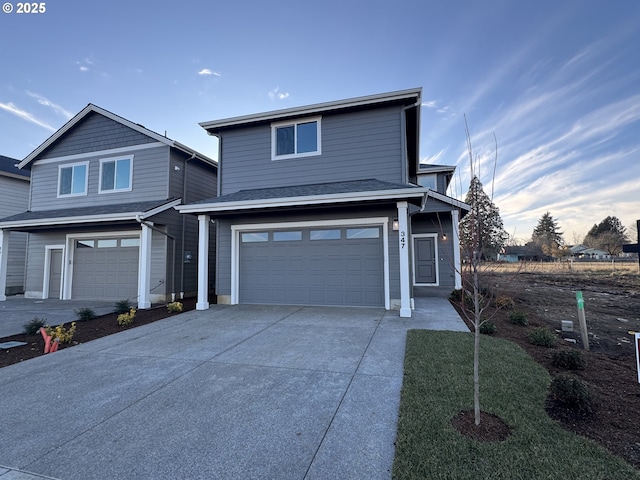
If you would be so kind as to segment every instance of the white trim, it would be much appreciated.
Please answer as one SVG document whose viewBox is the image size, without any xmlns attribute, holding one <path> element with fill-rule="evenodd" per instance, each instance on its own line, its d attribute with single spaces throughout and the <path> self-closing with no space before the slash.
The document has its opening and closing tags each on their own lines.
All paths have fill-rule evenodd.
<svg viewBox="0 0 640 480">
<path fill-rule="evenodd" d="M 439 258 L 438 237 L 438 233 L 427 233 L 423 234 L 412 234 L 412 263 L 413 269 L 412 281 L 414 286 L 439 286 Z M 435 272 L 436 283 L 416 283 L 416 270 L 415 257 L 416 253 L 415 240 L 419 238 L 424 238 L 427 237 L 434 237 L 434 249 L 435 267 L 436 273 Z"/>
<path fill-rule="evenodd" d="M 64 262 L 62 275 L 63 279 L 62 300 L 70 300 L 72 297 L 72 287 L 74 259 L 74 240 L 81 238 L 97 238 L 101 237 L 106 238 L 127 236 L 140 238 L 141 230 L 128 230 L 124 231 L 113 231 L 105 232 L 83 233 L 74 232 L 66 234 L 65 247 L 63 253 Z"/>
<path fill-rule="evenodd" d="M 146 223 L 140 223 L 141 228 L 139 239 L 140 237 L 138 252 L 138 279 L 137 283 L 138 295 L 138 309 L 147 309 L 151 307 L 150 295 L 151 273 L 151 261 L 152 243 L 153 231 Z"/>
<path fill-rule="evenodd" d="M 455 284 L 454 288 L 457 290 L 462 289 L 461 266 L 460 237 L 459 236 L 459 211 L 455 209 L 451 211 L 452 219 L 453 252 L 454 270 L 454 280 Z"/>
<path fill-rule="evenodd" d="M 198 258 L 197 281 L 197 297 L 196 310 L 205 310 L 209 308 L 209 303 L 208 299 L 209 295 L 209 252 L 210 230 L 210 217 L 207 215 L 198 215 Z"/>
<path fill-rule="evenodd" d="M 49 298 L 50 273 L 51 269 L 51 258 L 52 250 L 62 250 L 61 265 L 61 275 L 60 288 L 56 299 L 60 299 L 62 298 L 64 282 L 64 269 L 65 247 L 64 243 L 57 245 L 45 245 L 45 253 L 44 274 L 43 281 L 42 298 L 45 299 Z"/>
<path fill-rule="evenodd" d="M 427 197 L 431 197 L 437 200 L 439 200 L 445 203 L 463 210 L 470 211 L 471 207 L 470 205 L 456 199 L 447 196 L 435 191 L 428 189 Z"/>
<path fill-rule="evenodd" d="M 89 161 L 85 161 L 72 163 L 66 163 L 58 165 L 57 192 L 57 198 L 64 198 L 82 196 L 86 196 L 88 193 Z M 71 189 L 73 189 L 74 178 L 75 172 L 75 167 L 79 166 L 84 165 L 86 168 L 84 182 L 84 192 L 78 193 L 74 193 L 64 194 L 60 193 L 61 181 L 61 169 L 71 168 L 72 170 Z"/>
<path fill-rule="evenodd" d="M 115 221 L 135 220 L 138 218 L 145 219 L 176 206 L 181 202 L 181 199 L 177 199 L 170 202 L 165 203 L 151 210 L 144 212 L 128 212 L 109 214 L 49 218 L 7 222 L 0 223 L 0 228 L 14 228 L 38 226 L 62 225 L 99 222 L 104 223 Z"/>
<path fill-rule="evenodd" d="M 0 229 L 0 301 L 6 301 L 6 294 L 5 296 L 7 275 L 9 240 L 9 234 L 10 232 Z"/>
<path fill-rule="evenodd" d="M 271 160 L 275 161 L 288 159 L 299 158 L 321 155 L 322 151 L 321 142 L 321 116 L 316 116 L 314 117 L 300 118 L 284 121 L 275 122 L 271 124 Z M 297 136 L 297 126 L 304 123 L 311 123 L 315 121 L 317 125 L 316 132 L 316 144 L 317 148 L 315 151 L 300 153 L 297 152 Z M 294 148 L 295 152 L 293 154 L 277 155 L 277 129 L 286 126 L 294 126 Z"/>
<path fill-rule="evenodd" d="M 401 304 L 400 307 L 400 317 L 405 318 L 411 318 L 410 284 L 409 273 L 410 268 L 409 261 L 409 255 L 410 245 L 408 244 L 409 238 L 408 202 L 401 201 L 397 203 L 399 229 L 398 234 L 399 263 Z"/>
<path fill-rule="evenodd" d="M 166 146 L 165 144 L 160 142 L 153 142 L 144 144 L 96 151 L 85 153 L 68 155 L 64 156 L 48 158 L 35 161 L 32 165 L 42 165 L 61 162 L 85 159 L 88 157 L 94 158 L 98 158 L 102 156 L 116 156 L 122 154 L 128 154 L 129 152 Z"/>
<path fill-rule="evenodd" d="M 429 190 L 421 187 L 387 190 L 341 193 L 334 194 L 276 198 L 272 199 L 260 199 L 244 201 L 218 202 L 205 204 L 177 205 L 176 209 L 181 213 L 203 213 L 236 210 L 244 210 L 256 208 L 271 208 L 318 204 L 344 203 L 360 201 L 383 200 L 394 200 L 410 198 L 422 198 Z"/>
<path fill-rule="evenodd" d="M 133 162 L 134 156 L 132 153 L 131 155 L 115 156 L 114 157 L 100 158 L 99 163 L 99 171 L 98 194 L 110 194 L 124 192 L 129 192 L 132 190 L 133 178 Z M 116 172 L 117 174 L 117 165 L 119 161 L 123 161 L 125 160 L 129 160 L 129 185 L 125 188 L 116 188 L 115 184 L 117 181 Z M 114 162 L 114 188 L 112 189 L 102 190 L 103 165 L 108 162 Z"/>
<path fill-rule="evenodd" d="M 231 225 L 231 304 L 235 305 L 239 303 L 239 236 L 240 232 L 282 229 L 336 226 L 369 225 L 382 226 L 384 291 L 385 309 L 390 310 L 389 258 L 388 240 L 389 222 L 389 217 L 371 217 L 369 218 L 352 218 L 309 221 L 304 221 L 269 223 L 245 224 Z"/>
</svg>

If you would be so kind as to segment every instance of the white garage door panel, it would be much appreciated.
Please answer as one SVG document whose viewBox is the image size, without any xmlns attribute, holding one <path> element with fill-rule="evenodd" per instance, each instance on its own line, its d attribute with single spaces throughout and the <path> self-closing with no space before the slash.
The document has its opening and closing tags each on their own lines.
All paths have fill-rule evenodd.
<svg viewBox="0 0 640 480">
<path fill-rule="evenodd" d="M 381 227 L 374 227 L 379 233 L 377 238 L 346 238 L 346 227 L 340 229 L 340 238 L 310 240 L 310 229 L 291 229 L 301 233 L 300 240 L 274 241 L 274 231 L 266 231 L 256 235 L 240 237 L 239 262 L 239 303 L 259 303 L 320 305 L 384 306 L 384 261 L 382 231 Z M 263 241 L 255 241 L 258 237 Z"/>
</svg>

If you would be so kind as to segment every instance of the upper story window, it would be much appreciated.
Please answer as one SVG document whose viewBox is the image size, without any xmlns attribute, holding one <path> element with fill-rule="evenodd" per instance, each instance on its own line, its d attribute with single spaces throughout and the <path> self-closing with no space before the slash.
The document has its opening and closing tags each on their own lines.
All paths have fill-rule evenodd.
<svg viewBox="0 0 640 480">
<path fill-rule="evenodd" d="M 423 187 L 428 188 L 434 191 L 437 191 L 437 174 L 423 174 L 418 176 L 418 184 Z"/>
<path fill-rule="evenodd" d="M 67 196 L 86 195 L 87 193 L 88 162 L 82 162 L 82 163 L 59 165 L 58 196 Z"/>
<path fill-rule="evenodd" d="M 132 156 L 127 157 L 104 159 L 100 159 L 100 193 L 107 193 L 119 191 L 130 191 L 132 183 Z"/>
<path fill-rule="evenodd" d="M 272 160 L 310 156 L 321 154 L 321 117 L 315 117 L 296 121 L 282 122 L 272 124 Z"/>
</svg>

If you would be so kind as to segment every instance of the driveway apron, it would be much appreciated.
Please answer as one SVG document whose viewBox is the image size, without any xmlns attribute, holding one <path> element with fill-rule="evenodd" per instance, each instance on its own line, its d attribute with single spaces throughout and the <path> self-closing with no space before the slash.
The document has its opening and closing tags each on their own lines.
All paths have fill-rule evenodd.
<svg viewBox="0 0 640 480">
<path fill-rule="evenodd" d="M 1 369 L 0 379 L 0 478 L 4 478 L 4 467 L 60 479 L 134 478 L 139 479 L 187 478 L 220 479 L 253 478 L 268 479 L 388 479 L 391 475 L 406 333 L 409 328 L 427 328 L 424 318 L 400 319 L 397 312 L 378 309 L 277 306 L 214 306 L 206 311 L 194 311 Z"/>
</svg>

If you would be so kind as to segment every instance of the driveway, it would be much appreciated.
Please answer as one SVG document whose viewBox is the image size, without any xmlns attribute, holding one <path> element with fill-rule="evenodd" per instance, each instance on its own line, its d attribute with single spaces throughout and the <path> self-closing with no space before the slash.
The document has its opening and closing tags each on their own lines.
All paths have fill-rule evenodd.
<svg viewBox="0 0 640 480">
<path fill-rule="evenodd" d="M 391 476 L 406 332 L 409 328 L 427 328 L 436 319 L 435 329 L 467 329 L 445 299 L 433 299 L 419 305 L 412 319 L 399 319 L 397 311 L 361 308 L 265 306 L 212 306 L 208 311 L 194 311 L 1 369 L 0 377 L 0 466 L 66 480 L 118 478 L 155 479 L 176 478 L 201 479 L 387 479 Z M 21 475 L 16 470 L 5 475 Z"/>
</svg>

